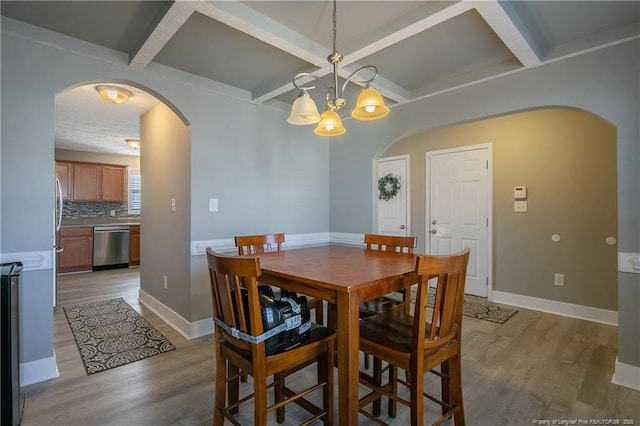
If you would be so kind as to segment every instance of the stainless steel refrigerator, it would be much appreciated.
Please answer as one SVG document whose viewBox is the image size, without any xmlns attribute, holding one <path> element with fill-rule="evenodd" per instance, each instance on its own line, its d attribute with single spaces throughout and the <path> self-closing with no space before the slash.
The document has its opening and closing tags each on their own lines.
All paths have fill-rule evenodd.
<svg viewBox="0 0 640 426">
<path fill-rule="evenodd" d="M 53 307 L 57 306 L 57 254 L 65 249 L 58 246 L 59 240 L 59 233 L 62 221 L 63 205 L 63 199 L 61 181 L 56 174 L 54 187 L 55 197 L 54 215 L 53 244 L 52 265 L 53 277 Z"/>
</svg>

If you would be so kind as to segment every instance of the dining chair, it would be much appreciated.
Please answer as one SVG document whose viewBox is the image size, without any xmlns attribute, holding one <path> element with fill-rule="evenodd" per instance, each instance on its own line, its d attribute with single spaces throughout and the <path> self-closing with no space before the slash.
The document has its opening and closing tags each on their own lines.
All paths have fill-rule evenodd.
<svg viewBox="0 0 640 426">
<path fill-rule="evenodd" d="M 440 405 L 442 415 L 435 424 L 440 424 L 453 415 L 455 426 L 463 426 L 465 422 L 462 393 L 461 360 L 461 329 L 466 273 L 470 250 L 466 248 L 462 252 L 445 256 L 419 255 L 416 261 L 415 272 L 419 279 L 413 312 L 407 313 L 403 310 L 390 310 L 360 320 L 360 349 L 376 358 L 390 363 L 388 382 L 383 385 L 377 378 L 360 371 L 360 382 L 371 391 L 359 400 L 360 413 L 378 423 L 382 423 L 375 415 L 364 410 L 365 406 L 385 396 L 389 399 L 388 415 L 395 418 L 397 402 L 410 406 L 412 425 L 423 425 L 423 395 Z M 425 393 L 423 376 L 430 371 L 440 377 L 441 398 Z M 433 307 L 430 314 L 427 306 L 429 283 L 431 279 L 437 280 Z M 398 396 L 398 383 L 409 387 L 409 401 Z M 408 381 L 398 379 L 398 367 L 408 372 Z"/>
<path fill-rule="evenodd" d="M 266 252 L 281 251 L 285 240 L 285 233 L 276 233 L 274 234 L 267 234 L 240 236 L 234 236 L 235 244 L 238 249 L 238 254 L 241 255 L 261 254 Z M 324 301 L 320 299 L 308 298 L 309 310 L 315 310 L 315 322 L 320 325 L 324 325 Z"/>
<path fill-rule="evenodd" d="M 285 405 L 294 402 L 307 410 L 312 416 L 309 423 L 322 419 L 325 425 L 333 424 L 333 392 L 334 382 L 333 365 L 335 334 L 333 330 L 311 323 L 309 338 L 291 349 L 267 356 L 265 341 L 260 338 L 264 331 L 257 281 L 261 273 L 259 256 L 233 256 L 221 255 L 208 248 L 207 253 L 213 307 L 216 368 L 213 426 L 223 425 L 225 418 L 235 424 L 239 424 L 233 415 L 238 413 L 240 405 L 254 398 L 254 415 L 253 424 L 262 426 L 267 425 L 267 414 L 275 410 L 277 423 L 285 421 Z M 284 382 L 286 378 L 302 368 L 317 363 L 318 382 L 306 389 L 295 392 Z M 253 376 L 253 393 L 239 400 L 239 385 L 240 371 Z M 322 390 L 322 408 L 312 403 L 305 396 L 317 390 Z M 267 390 L 274 387 L 274 404 L 267 406 Z M 266 383 L 269 377 L 273 377 L 271 384 Z M 295 387 L 301 387 L 299 380 Z"/>
<path fill-rule="evenodd" d="M 374 234 L 365 234 L 364 241 L 367 250 L 377 250 L 389 252 L 404 253 L 412 254 L 416 245 L 416 238 L 409 236 L 393 236 Z M 399 307 L 404 306 L 407 299 L 411 294 L 407 295 L 407 289 L 403 289 L 397 292 L 401 295 L 402 299 L 400 300 L 392 295 L 386 295 L 361 303 L 359 307 L 360 314 L 360 318 L 364 318 L 391 309 L 399 309 Z M 374 365 L 374 375 L 380 375 L 383 373 L 380 365 Z M 365 368 L 369 370 L 370 364 L 369 357 L 365 352 L 364 357 Z M 379 408 L 376 402 L 375 412 L 379 413 Z"/>
<path fill-rule="evenodd" d="M 398 253 L 407 253 L 412 254 L 416 245 L 416 238 L 409 236 L 394 236 L 371 234 L 365 234 L 364 241 L 367 250 L 375 250 Z M 399 291 L 402 295 L 402 301 L 397 298 L 390 295 L 386 295 L 361 303 L 359 307 L 361 318 L 373 315 L 390 309 L 394 309 L 404 304 L 406 300 L 407 296 L 405 289 Z"/>
</svg>

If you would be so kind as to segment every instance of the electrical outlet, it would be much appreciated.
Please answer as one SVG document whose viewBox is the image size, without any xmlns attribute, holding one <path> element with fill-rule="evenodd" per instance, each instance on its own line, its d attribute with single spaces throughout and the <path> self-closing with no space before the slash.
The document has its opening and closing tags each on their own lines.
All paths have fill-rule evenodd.
<svg viewBox="0 0 640 426">
<path fill-rule="evenodd" d="M 110 210 L 110 216 L 114 217 L 116 215 L 116 211 L 114 210 Z"/>
<path fill-rule="evenodd" d="M 565 284 L 564 274 L 555 274 L 554 279 L 554 284 L 557 286 L 564 286 Z"/>
<path fill-rule="evenodd" d="M 168 289 L 168 281 L 167 276 L 163 276 L 163 283 L 164 289 Z"/>
<path fill-rule="evenodd" d="M 514 204 L 514 212 L 527 212 L 527 201 L 515 201 Z"/>
<path fill-rule="evenodd" d="M 176 212 L 176 202 L 175 198 L 172 198 L 171 201 L 171 210 L 172 212 Z"/>
</svg>

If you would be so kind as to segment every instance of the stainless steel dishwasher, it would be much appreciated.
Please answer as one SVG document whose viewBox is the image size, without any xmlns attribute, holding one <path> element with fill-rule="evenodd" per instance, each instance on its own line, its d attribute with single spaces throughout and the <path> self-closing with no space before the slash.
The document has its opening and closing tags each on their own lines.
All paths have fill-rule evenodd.
<svg viewBox="0 0 640 426">
<path fill-rule="evenodd" d="M 93 269 L 96 270 L 128 267 L 129 261 L 130 226 L 94 226 Z"/>
</svg>

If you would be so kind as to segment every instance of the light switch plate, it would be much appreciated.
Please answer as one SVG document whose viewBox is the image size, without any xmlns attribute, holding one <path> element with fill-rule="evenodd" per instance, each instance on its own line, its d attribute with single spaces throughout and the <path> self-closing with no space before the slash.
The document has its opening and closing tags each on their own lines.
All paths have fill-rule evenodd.
<svg viewBox="0 0 640 426">
<path fill-rule="evenodd" d="M 209 211 L 212 212 L 217 212 L 218 210 L 218 199 L 212 198 L 209 201 Z"/>
</svg>

